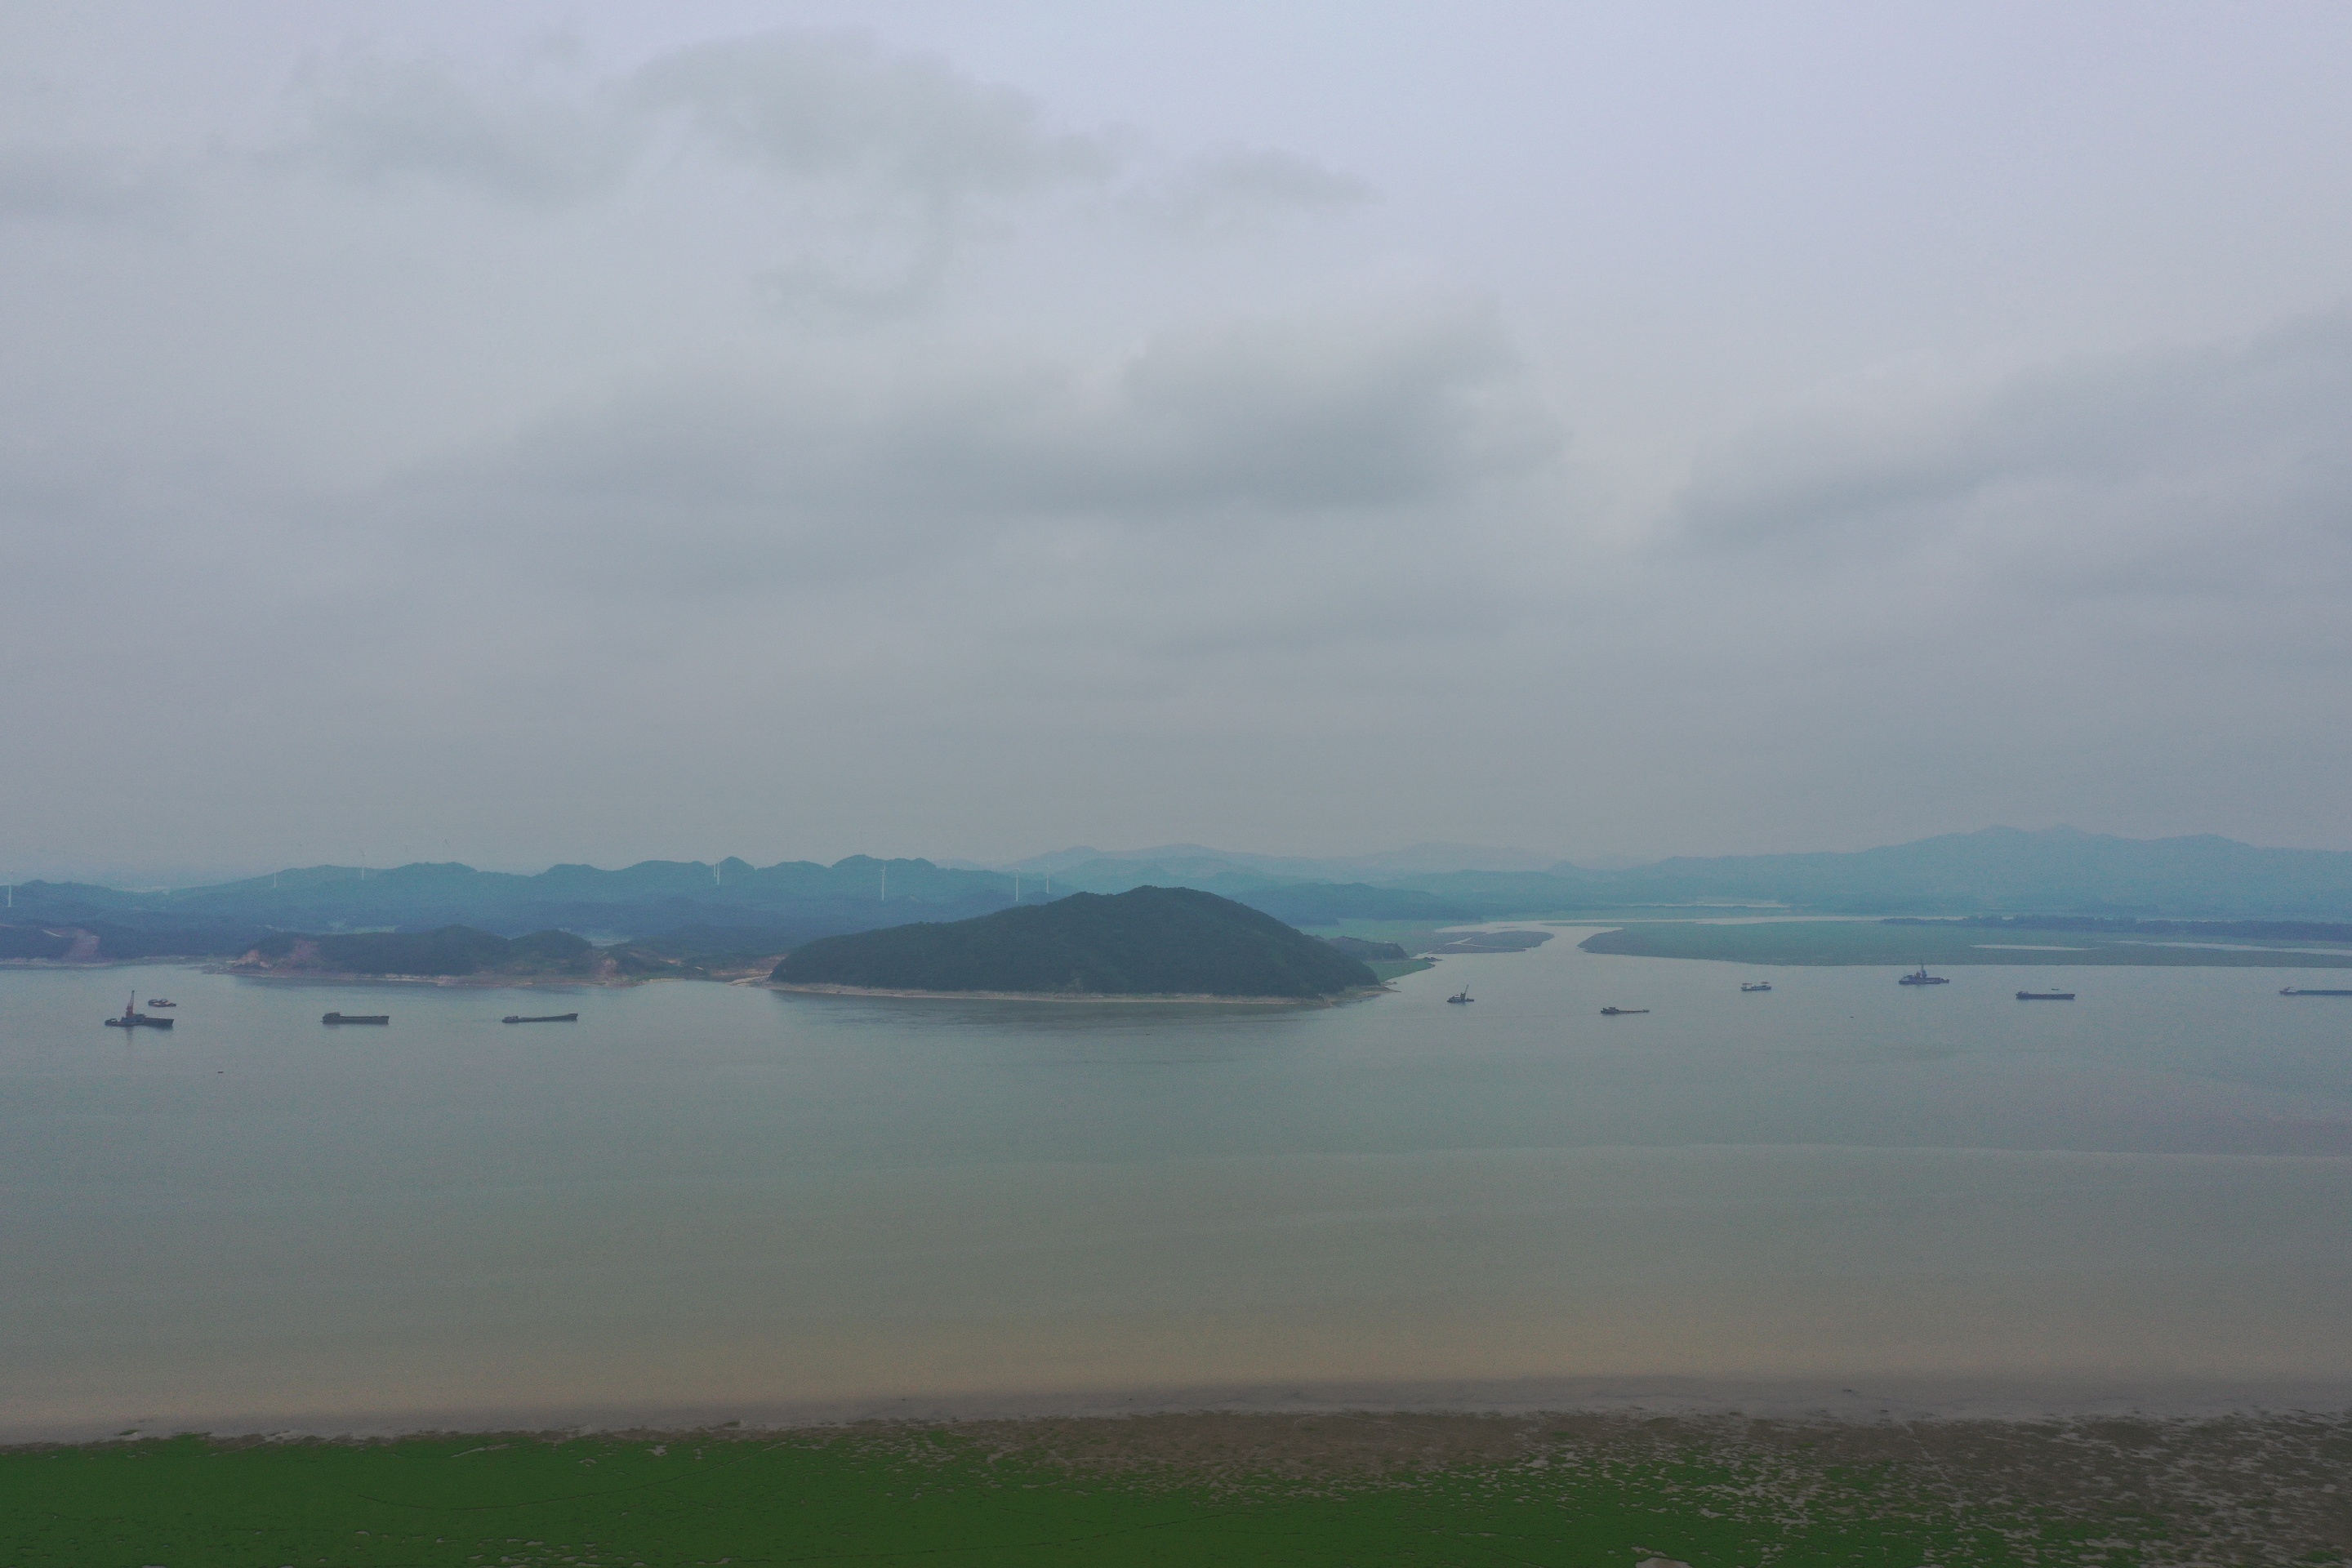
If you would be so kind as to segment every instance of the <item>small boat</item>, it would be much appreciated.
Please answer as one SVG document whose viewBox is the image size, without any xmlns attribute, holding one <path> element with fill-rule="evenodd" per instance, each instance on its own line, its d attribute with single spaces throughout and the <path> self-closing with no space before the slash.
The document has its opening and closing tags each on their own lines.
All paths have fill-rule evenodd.
<svg viewBox="0 0 2352 1568">
<path fill-rule="evenodd" d="M 501 1023 L 508 1025 L 562 1022 L 576 1022 L 579 1016 L 577 1012 L 557 1015 L 531 1016 L 510 1015 L 502 1018 Z"/>
<path fill-rule="evenodd" d="M 1898 984 L 1914 986 L 1944 984 L 1949 983 L 1947 977 L 1932 976 L 1923 964 L 1918 970 L 1899 978 Z"/>
<path fill-rule="evenodd" d="M 165 1009 L 175 1008 L 177 1004 L 168 999 L 161 998 L 150 998 L 145 1005 L 153 1008 Z"/>
<path fill-rule="evenodd" d="M 135 991 L 127 999 L 123 1013 L 119 1016 L 103 1019 L 104 1026 L 122 1028 L 127 1030 L 143 1027 L 169 1030 L 173 1027 L 174 1020 L 167 1017 L 153 1017 L 135 1011 Z"/>
<path fill-rule="evenodd" d="M 2301 988 L 2290 986 L 2283 988 L 2279 994 L 2287 996 L 2352 996 L 2352 989 L 2326 989 Z"/>
<path fill-rule="evenodd" d="M 2041 992 L 2020 990 L 2015 994 L 2018 1001 L 2054 1000 L 2072 1001 L 2075 999 L 2076 993 L 2053 991 Z"/>
<path fill-rule="evenodd" d="M 1605 1006 L 1600 1010 L 1602 1016 L 1619 1016 L 1646 1014 L 1652 1010 L 1645 1008 L 1625 1008 L 1614 1006 Z"/>
<path fill-rule="evenodd" d="M 1768 993 L 1773 990 L 1772 984 L 1769 982 L 1759 982 L 1757 983 L 1741 983 L 1739 989 L 1743 994 L 1755 993 Z"/>
<path fill-rule="evenodd" d="M 1474 1002 L 1475 998 L 1470 995 L 1466 988 L 1462 991 L 1445 999 L 1449 1005 L 1466 1005 Z"/>
<path fill-rule="evenodd" d="M 338 1012 L 329 1012 L 322 1016 L 321 1024 L 331 1026 L 355 1025 L 387 1026 L 390 1020 L 388 1015 L 362 1016 L 341 1014 Z"/>
</svg>

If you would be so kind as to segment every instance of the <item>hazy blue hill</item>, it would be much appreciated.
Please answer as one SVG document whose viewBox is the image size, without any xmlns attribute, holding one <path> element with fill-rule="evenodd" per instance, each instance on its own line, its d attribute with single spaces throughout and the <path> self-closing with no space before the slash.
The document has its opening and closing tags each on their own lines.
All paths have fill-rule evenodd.
<svg viewBox="0 0 2352 1568">
<path fill-rule="evenodd" d="M 1475 920 L 1481 912 L 1476 905 L 1454 901 L 1421 889 L 1371 886 L 1367 884 L 1307 883 L 1272 886 L 1231 894 L 1235 900 L 1295 926 L 1326 926 L 1354 919 L 1386 921 L 1454 921 Z"/>
<path fill-rule="evenodd" d="M 1199 885 L 1194 879 L 1238 873 L 1271 881 L 1345 883 L 1411 874 L 1441 873 L 1458 870 L 1540 871 L 1550 863 L 1552 858 L 1509 847 L 1445 843 L 1421 843 L 1392 850 L 1332 858 L 1269 856 L 1190 844 L 1168 845 L 1136 850 L 1104 851 L 1088 847 L 1076 847 L 1029 858 L 1016 864 L 1026 875 L 1051 872 L 1058 885 L 1066 880 L 1072 889 L 1088 886 L 1080 879 L 1094 863 L 1156 867 L 1183 878 L 1183 885 Z"/>
<path fill-rule="evenodd" d="M 1551 871 L 1465 871 L 1403 877 L 1387 881 L 1387 887 L 1422 890 L 1466 913 L 1454 918 L 1480 918 L 1564 912 L 1612 906 L 1624 900 L 1625 896 L 1600 876 L 1571 868 Z"/>
<path fill-rule="evenodd" d="M 1058 889 L 1115 893 L 1143 886 L 1192 888 L 1244 903 L 1292 925 L 1328 925 L 1349 920 L 1447 921 L 1477 919 L 1483 906 L 1454 901 L 1421 889 L 1318 880 L 1286 880 L 1218 859 L 1150 860 L 1102 858 L 1066 867 L 1054 873 L 1052 886 Z M 1036 878 L 1024 882 L 1024 893 L 1035 890 Z"/>
<path fill-rule="evenodd" d="M 202 888 L 134 893 L 77 885 L 29 884 L 18 890 L 16 916 L 89 926 L 100 919 L 152 931 L 177 931 L 184 941 L 221 942 L 225 932 L 248 944 L 257 931 L 325 932 L 385 927 L 417 932 L 459 923 L 509 936 L 554 927 L 620 938 L 656 935 L 690 926 L 735 926 L 809 933 L 846 931 L 921 919 L 955 919 L 1009 905 L 1012 879 L 994 873 L 947 869 L 920 859 L 883 861 L 859 856 L 828 866 L 796 861 L 760 868 L 733 858 L 718 863 L 651 861 L 611 871 L 564 864 L 535 875 L 483 871 L 456 863 L 422 863 L 380 870 L 323 865 Z M 184 952 L 223 951 L 214 945 L 176 948 Z"/>
<path fill-rule="evenodd" d="M 139 909 L 164 895 L 131 892 L 89 884 L 35 880 L 14 885 L 9 894 L 7 912 L 0 915 L 0 921 L 30 921 Z"/>
<path fill-rule="evenodd" d="M 1252 906 L 1292 924 L 1326 927 L 1351 920 L 1444 922 L 1723 900 L 1786 905 L 1800 910 L 1874 915 L 1995 913 L 2198 919 L 2352 920 L 2352 852 L 2259 848 L 2212 836 L 2141 841 L 2075 831 L 1994 828 L 1855 852 L 1678 858 L 1605 872 L 1562 863 L 1547 871 L 1364 872 L 1360 879 L 1294 875 L 1295 868 L 1333 864 L 1168 846 L 1157 858 L 1075 851 L 1053 871 L 1052 890 L 1118 893 L 1139 886 L 1192 888 Z M 509 937 L 555 928 L 617 941 L 739 927 L 740 941 L 696 939 L 703 950 L 770 951 L 821 937 L 921 921 L 947 923 L 1011 906 L 1014 879 L 1002 872 L 855 855 L 832 864 L 647 861 L 614 870 L 567 863 L 533 875 L 480 870 L 457 863 L 421 863 L 382 870 L 321 865 L 201 888 L 131 891 L 76 883 L 18 884 L 0 926 L 97 932 L 104 958 L 242 952 L 268 932 L 429 931 L 458 924 Z M 0 956 L 44 957 L 58 939 L 24 929 L 0 942 Z M 1024 903 L 1047 893 L 1042 875 L 1023 874 Z"/>
<path fill-rule="evenodd" d="M 1139 888 L 1115 895 L 1077 893 L 1044 905 L 1027 905 L 962 921 L 901 926 L 814 942 L 783 958 L 772 973 L 778 982 L 940 992 L 985 991 L 1115 994 L 1203 994 L 1308 998 L 1332 995 L 1377 984 L 1366 965 L 1260 911 L 1196 889 Z"/>
</svg>

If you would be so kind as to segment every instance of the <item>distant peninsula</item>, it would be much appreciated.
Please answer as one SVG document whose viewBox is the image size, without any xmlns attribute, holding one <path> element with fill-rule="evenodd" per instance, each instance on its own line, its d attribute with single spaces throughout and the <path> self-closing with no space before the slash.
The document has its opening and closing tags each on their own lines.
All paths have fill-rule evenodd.
<svg viewBox="0 0 2352 1568">
<path fill-rule="evenodd" d="M 408 980 L 488 986 L 545 984 L 626 984 L 655 978 L 726 979 L 765 975 L 779 948 L 744 951 L 743 932 L 680 932 L 677 940 L 599 946 L 574 933 L 551 929 L 512 938 L 457 924 L 428 931 L 311 934 L 279 932 L 262 939 L 224 967 L 232 973 L 260 978 Z"/>
<path fill-rule="evenodd" d="M 1301 1001 L 1330 1000 L 1379 989 L 1378 978 L 1363 963 L 1255 909 L 1213 894 L 1189 889 L 1142 887 L 1114 895 L 1083 893 L 954 922 L 913 924 L 818 940 L 786 955 L 772 970 L 772 982 L 784 989 L 941 994 L 1200 998 Z"/>
</svg>

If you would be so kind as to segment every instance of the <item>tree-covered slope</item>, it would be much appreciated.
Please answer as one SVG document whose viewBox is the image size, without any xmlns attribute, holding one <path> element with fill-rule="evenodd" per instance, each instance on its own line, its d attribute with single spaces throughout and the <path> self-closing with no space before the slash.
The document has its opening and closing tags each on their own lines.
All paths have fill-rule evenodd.
<svg viewBox="0 0 2352 1568">
<path fill-rule="evenodd" d="M 241 971 L 264 973 L 343 973 L 450 976 L 492 973 L 589 976 L 599 970 L 598 951 L 585 940 L 568 932 L 547 931 L 510 939 L 457 924 L 425 932 L 378 932 L 315 935 L 279 933 L 261 941 L 234 966 Z"/>
<path fill-rule="evenodd" d="M 902 926 L 816 941 L 786 956 L 772 972 L 779 983 L 942 992 L 978 991 L 1115 994 L 1192 994 L 1306 998 L 1332 995 L 1377 984 L 1367 966 L 1255 910 L 1197 889 L 1144 887 L 1116 895 L 1075 894 L 1049 904 L 1010 909 L 971 920 Z"/>
</svg>

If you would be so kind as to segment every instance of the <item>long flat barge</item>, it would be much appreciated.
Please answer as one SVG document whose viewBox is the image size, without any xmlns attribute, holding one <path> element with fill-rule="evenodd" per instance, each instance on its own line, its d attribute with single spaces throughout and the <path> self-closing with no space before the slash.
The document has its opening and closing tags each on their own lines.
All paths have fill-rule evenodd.
<svg viewBox="0 0 2352 1568">
<path fill-rule="evenodd" d="M 346 1015 L 337 1012 L 329 1012 L 322 1016 L 321 1024 L 329 1026 L 361 1025 L 367 1026 L 389 1026 L 389 1015 L 362 1016 Z"/>
</svg>

